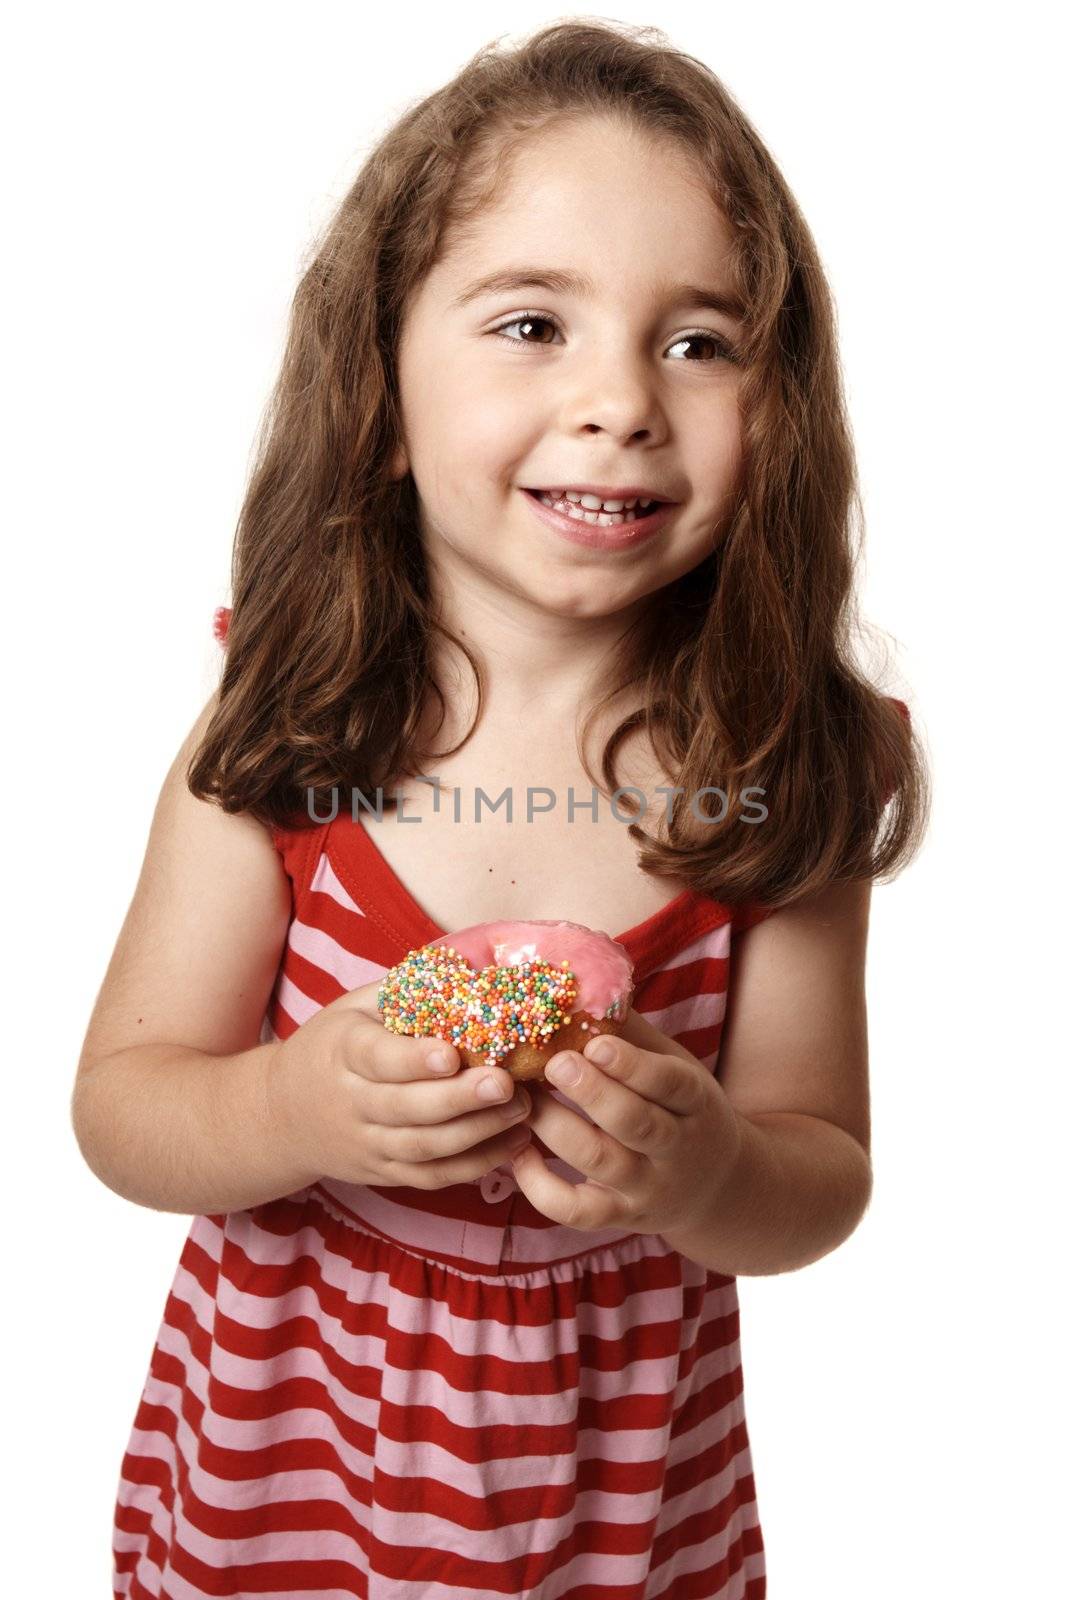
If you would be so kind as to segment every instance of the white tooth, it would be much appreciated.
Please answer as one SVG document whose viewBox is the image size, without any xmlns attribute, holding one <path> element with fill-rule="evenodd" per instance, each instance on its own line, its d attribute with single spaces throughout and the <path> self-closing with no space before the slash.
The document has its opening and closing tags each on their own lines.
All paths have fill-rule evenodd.
<svg viewBox="0 0 1067 1600">
<path fill-rule="evenodd" d="M 641 497 L 638 502 L 643 509 L 651 504 L 652 504 L 652 497 Z"/>
<path fill-rule="evenodd" d="M 580 496 L 580 503 L 588 510 L 599 511 L 601 508 L 601 502 L 598 497 L 591 494 L 584 494 Z"/>
<path fill-rule="evenodd" d="M 622 502 L 605 502 L 602 510 L 594 510 L 579 503 L 580 498 L 575 491 L 546 490 L 538 492 L 539 498 L 545 503 L 558 508 L 562 502 L 573 508 L 566 513 L 574 520 L 601 527 L 628 525 L 636 521 L 636 501 L 625 503 L 625 510 Z M 597 501 L 595 496 L 589 496 L 591 500 Z"/>
</svg>

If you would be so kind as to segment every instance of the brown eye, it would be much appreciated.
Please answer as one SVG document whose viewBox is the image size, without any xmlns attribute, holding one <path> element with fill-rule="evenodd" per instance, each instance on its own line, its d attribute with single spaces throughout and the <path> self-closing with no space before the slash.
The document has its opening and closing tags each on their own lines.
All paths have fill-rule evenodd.
<svg viewBox="0 0 1067 1600">
<path fill-rule="evenodd" d="M 684 346 L 691 348 L 695 345 L 710 345 L 714 351 L 718 360 L 734 360 L 734 352 L 732 346 L 720 335 L 712 333 L 695 332 L 687 335 L 676 341 L 671 347 Z"/>
<path fill-rule="evenodd" d="M 518 328 L 522 330 L 539 327 L 546 328 L 556 331 L 556 324 L 550 318 L 532 314 L 525 314 L 503 325 L 492 331 L 504 337 L 509 337 L 504 330 L 511 328 Z M 508 341 L 515 343 L 541 343 L 550 342 L 542 339 L 521 337 Z"/>
</svg>

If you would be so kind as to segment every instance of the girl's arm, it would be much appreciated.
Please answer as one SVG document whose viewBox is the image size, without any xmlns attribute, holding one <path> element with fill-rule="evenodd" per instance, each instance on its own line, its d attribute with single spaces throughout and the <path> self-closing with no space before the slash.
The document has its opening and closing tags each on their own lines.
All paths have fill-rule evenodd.
<svg viewBox="0 0 1067 1600">
<path fill-rule="evenodd" d="M 834 1250 L 857 1227 L 869 1202 L 872 1186 L 865 971 L 871 883 L 835 884 L 799 907 L 783 908 L 739 937 L 732 950 L 730 991 L 716 1078 L 740 1120 L 742 1139 L 732 1175 L 715 1199 L 714 1214 L 698 1217 L 683 1232 L 664 1236 L 679 1252 L 722 1273 L 757 1275 L 795 1270 Z"/>
<path fill-rule="evenodd" d="M 267 830 L 254 819 L 229 814 L 192 796 L 185 782 L 185 769 L 215 707 L 214 695 L 181 747 L 161 790 L 137 887 L 94 1008 L 78 1064 L 71 1111 L 75 1136 L 88 1165 L 107 1186 L 133 1202 L 160 1210 L 204 1214 L 240 1209 L 292 1192 L 307 1180 L 287 1169 L 271 1138 L 264 1098 L 266 1064 L 279 1045 L 258 1043 L 290 920 L 290 886 Z"/>
</svg>

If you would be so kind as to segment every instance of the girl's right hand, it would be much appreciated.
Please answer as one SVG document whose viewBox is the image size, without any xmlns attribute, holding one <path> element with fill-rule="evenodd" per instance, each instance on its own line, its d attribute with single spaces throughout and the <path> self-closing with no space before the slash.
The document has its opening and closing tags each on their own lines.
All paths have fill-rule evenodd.
<svg viewBox="0 0 1067 1600">
<path fill-rule="evenodd" d="M 308 1173 L 299 1188 L 323 1176 L 354 1184 L 397 1185 L 431 1190 L 480 1178 L 515 1154 L 532 1136 L 521 1120 L 530 1109 L 530 1097 L 502 1067 L 461 1069 L 456 1049 L 439 1039 L 402 1036 L 386 1030 L 377 1008 L 378 982 L 344 994 L 314 1014 L 286 1040 L 276 1043 L 266 1065 L 267 1115 L 285 1167 Z M 455 1065 L 450 1073 L 435 1073 L 426 1063 L 434 1050 L 443 1050 Z M 484 1101 L 477 1091 L 486 1080 L 499 1083 L 507 1097 L 501 1101 Z"/>
</svg>

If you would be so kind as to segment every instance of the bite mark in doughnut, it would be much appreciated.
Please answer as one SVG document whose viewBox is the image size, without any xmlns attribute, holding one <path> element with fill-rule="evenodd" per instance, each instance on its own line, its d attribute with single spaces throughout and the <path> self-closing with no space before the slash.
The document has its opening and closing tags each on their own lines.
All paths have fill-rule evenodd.
<svg viewBox="0 0 1067 1600">
<path fill-rule="evenodd" d="M 517 1079 L 542 1078 L 549 1057 L 569 1047 L 581 1050 L 591 1036 L 617 1032 L 629 1012 L 633 966 L 625 948 L 605 934 L 574 923 L 546 921 L 503 921 L 479 924 L 412 950 L 385 975 L 379 987 L 377 1004 L 386 1028 L 397 1034 L 440 1037 L 455 1046 L 464 1065 L 501 1065 Z"/>
</svg>

